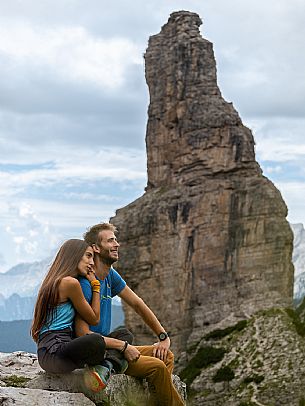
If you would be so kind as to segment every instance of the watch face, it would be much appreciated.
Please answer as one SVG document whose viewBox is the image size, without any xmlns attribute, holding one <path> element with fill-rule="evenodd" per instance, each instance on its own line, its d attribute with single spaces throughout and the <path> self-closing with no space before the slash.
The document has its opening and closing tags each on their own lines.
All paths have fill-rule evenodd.
<svg viewBox="0 0 305 406">
<path fill-rule="evenodd" d="M 167 338 L 167 334 L 163 332 L 159 334 L 159 340 L 162 341 L 166 339 Z"/>
</svg>

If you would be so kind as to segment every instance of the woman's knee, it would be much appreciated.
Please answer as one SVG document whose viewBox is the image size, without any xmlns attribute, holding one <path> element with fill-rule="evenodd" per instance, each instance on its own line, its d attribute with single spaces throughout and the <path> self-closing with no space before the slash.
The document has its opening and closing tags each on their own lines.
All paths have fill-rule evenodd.
<svg viewBox="0 0 305 406">
<path fill-rule="evenodd" d="M 101 349 L 104 351 L 106 347 L 105 341 L 102 335 L 101 335 L 97 333 L 91 333 L 93 334 L 89 334 L 85 337 L 87 338 L 88 345 L 90 345 L 93 350 L 93 347 L 96 351 L 100 351 Z"/>
</svg>

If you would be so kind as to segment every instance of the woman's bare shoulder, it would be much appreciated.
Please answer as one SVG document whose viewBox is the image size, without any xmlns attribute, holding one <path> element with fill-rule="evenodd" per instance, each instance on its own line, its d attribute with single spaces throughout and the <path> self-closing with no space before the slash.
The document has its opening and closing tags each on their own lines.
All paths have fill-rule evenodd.
<svg viewBox="0 0 305 406">
<path fill-rule="evenodd" d="M 67 287 L 70 286 L 72 287 L 80 285 L 78 280 L 76 278 L 69 276 L 63 277 L 60 283 L 63 287 Z"/>
</svg>

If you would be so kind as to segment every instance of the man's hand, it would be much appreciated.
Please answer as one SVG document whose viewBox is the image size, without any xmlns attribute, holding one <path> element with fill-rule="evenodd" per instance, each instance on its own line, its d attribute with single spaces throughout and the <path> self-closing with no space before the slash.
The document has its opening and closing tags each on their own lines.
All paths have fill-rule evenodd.
<svg viewBox="0 0 305 406">
<path fill-rule="evenodd" d="M 140 353 L 138 349 L 134 346 L 130 344 L 129 343 L 125 351 L 124 352 L 124 356 L 127 361 L 131 363 L 136 362 L 139 358 L 140 357 Z"/>
<path fill-rule="evenodd" d="M 170 340 L 168 336 L 164 341 L 159 341 L 161 342 L 154 343 L 153 356 L 160 359 L 160 360 L 164 361 L 166 360 L 168 351 L 170 346 Z"/>
</svg>

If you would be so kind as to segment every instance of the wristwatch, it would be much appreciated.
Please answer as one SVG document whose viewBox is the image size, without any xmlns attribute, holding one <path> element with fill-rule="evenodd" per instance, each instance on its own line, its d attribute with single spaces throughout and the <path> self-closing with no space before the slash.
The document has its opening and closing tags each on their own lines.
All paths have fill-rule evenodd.
<svg viewBox="0 0 305 406">
<path fill-rule="evenodd" d="M 161 332 L 158 336 L 159 340 L 162 341 L 166 340 L 169 336 L 167 332 Z"/>
</svg>

